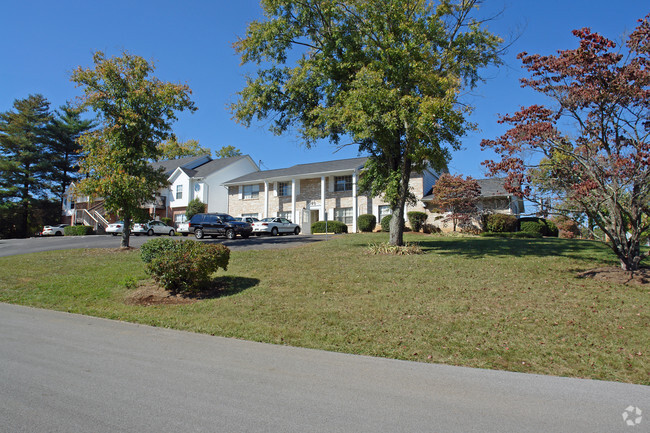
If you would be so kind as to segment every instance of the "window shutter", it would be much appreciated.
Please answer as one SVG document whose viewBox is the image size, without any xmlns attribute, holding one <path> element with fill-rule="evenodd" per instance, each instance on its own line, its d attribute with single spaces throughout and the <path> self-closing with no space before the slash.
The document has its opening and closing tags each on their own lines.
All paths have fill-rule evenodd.
<svg viewBox="0 0 650 433">
<path fill-rule="evenodd" d="M 278 196 L 278 182 L 274 182 L 273 185 L 273 196 Z"/>
<path fill-rule="evenodd" d="M 243 186 L 241 185 L 239 185 L 239 192 L 238 190 L 239 196 L 239 200 L 243 200 Z"/>
<path fill-rule="evenodd" d="M 295 187 L 296 191 L 295 194 L 297 197 L 300 193 L 300 180 L 298 179 L 296 179 L 295 183 Z"/>
<path fill-rule="evenodd" d="M 328 179 L 328 185 L 329 192 L 334 192 L 334 176 L 329 176 Z"/>
</svg>

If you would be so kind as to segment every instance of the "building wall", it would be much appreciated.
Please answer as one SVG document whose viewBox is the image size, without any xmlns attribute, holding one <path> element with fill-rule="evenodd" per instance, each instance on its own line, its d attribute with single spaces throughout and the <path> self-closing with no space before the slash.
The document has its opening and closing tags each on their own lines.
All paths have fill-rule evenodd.
<svg viewBox="0 0 650 433">
<path fill-rule="evenodd" d="M 301 223 L 302 210 L 318 211 L 318 219 L 311 222 L 325 219 L 320 213 L 321 205 L 321 176 L 304 179 L 296 179 L 296 214 L 294 222 Z M 264 210 L 265 196 L 264 183 L 259 183 L 259 197 L 250 199 L 244 199 L 242 193 L 242 186 L 230 186 L 228 190 L 228 213 L 234 216 L 257 214 L 259 218 L 265 217 Z M 353 191 L 334 191 L 334 176 L 326 176 L 325 181 L 325 209 L 329 220 L 335 219 L 335 209 L 354 207 Z M 283 196 L 277 196 L 277 182 L 269 182 L 268 207 L 268 217 L 277 216 L 279 212 L 291 212 L 291 195 Z M 366 195 L 357 195 L 357 216 L 370 213 L 375 215 L 379 221 L 379 211 L 380 207 L 388 204 L 380 197 L 373 198 Z M 413 193 L 418 197 L 422 197 L 425 192 L 424 175 L 414 175 L 410 182 Z M 416 210 L 423 211 L 424 205 L 420 202 L 413 206 L 407 206 L 406 211 Z M 350 224 L 350 232 L 353 229 Z"/>
</svg>

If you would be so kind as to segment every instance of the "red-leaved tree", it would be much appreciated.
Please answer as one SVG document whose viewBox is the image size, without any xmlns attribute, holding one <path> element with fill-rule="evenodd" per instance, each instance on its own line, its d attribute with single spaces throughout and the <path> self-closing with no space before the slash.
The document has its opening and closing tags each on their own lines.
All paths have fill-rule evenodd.
<svg viewBox="0 0 650 433">
<path fill-rule="evenodd" d="M 648 220 L 643 216 L 650 214 L 650 113 L 648 109 L 650 100 L 650 15 L 647 15 L 628 37 L 625 49 L 617 50 L 614 42 L 586 28 L 572 32 L 580 39 L 579 47 L 548 56 L 519 54 L 524 66 L 531 74 L 531 78 L 521 80 L 522 86 L 531 88 L 549 97 L 554 103 L 552 107 L 533 105 L 501 118 L 500 122 L 512 125 L 511 129 L 495 140 L 483 140 L 481 146 L 493 149 L 502 160 L 484 162 L 492 174 L 508 173 L 506 186 L 509 191 L 532 198 L 536 196 L 532 173 L 546 173 L 545 188 L 561 196 L 556 202 L 569 202 L 579 207 L 606 235 L 624 270 L 634 271 L 648 254 L 640 251 L 641 233 L 648 228 Z"/>
<path fill-rule="evenodd" d="M 448 213 L 444 220 L 452 222 L 454 232 L 457 226 L 470 222 L 473 217 L 477 215 L 477 202 L 480 196 L 481 189 L 477 181 L 470 177 L 464 178 L 460 175 L 455 176 L 444 172 L 434 185 L 432 193 L 433 195 L 432 206 L 437 210 Z"/>
</svg>

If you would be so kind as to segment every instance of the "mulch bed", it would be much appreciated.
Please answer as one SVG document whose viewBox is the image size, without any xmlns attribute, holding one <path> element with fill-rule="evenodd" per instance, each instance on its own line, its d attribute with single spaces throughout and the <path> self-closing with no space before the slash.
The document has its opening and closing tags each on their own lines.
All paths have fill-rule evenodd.
<svg viewBox="0 0 650 433">
<path fill-rule="evenodd" d="M 650 268 L 642 268 L 634 272 L 626 271 L 618 267 L 603 267 L 582 272 L 578 274 L 578 278 L 592 278 L 598 280 L 610 282 L 617 284 L 628 284 L 643 285 L 650 284 Z"/>
</svg>

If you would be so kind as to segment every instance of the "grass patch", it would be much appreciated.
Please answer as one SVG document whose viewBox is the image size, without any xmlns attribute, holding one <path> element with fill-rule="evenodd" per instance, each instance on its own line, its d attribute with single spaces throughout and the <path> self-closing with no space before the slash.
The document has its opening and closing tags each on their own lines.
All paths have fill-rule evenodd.
<svg viewBox="0 0 650 433">
<path fill-rule="evenodd" d="M 369 255 L 367 246 L 387 242 L 387 233 L 345 235 L 296 249 L 232 252 L 228 271 L 215 274 L 229 287 L 221 296 L 181 305 L 129 306 L 124 301 L 136 283 L 149 281 L 137 251 L 69 250 L 0 258 L 0 297 L 2 301 L 243 339 L 383 357 L 493 369 L 650 384 L 650 333 L 650 294 L 647 286 L 627 286 L 575 277 L 578 272 L 602 266 L 617 265 L 617 259 L 600 243 L 585 240 L 452 237 L 406 234 L 405 241 L 418 243 L 424 255 Z"/>
</svg>

